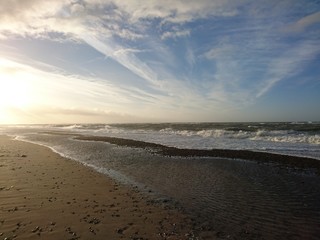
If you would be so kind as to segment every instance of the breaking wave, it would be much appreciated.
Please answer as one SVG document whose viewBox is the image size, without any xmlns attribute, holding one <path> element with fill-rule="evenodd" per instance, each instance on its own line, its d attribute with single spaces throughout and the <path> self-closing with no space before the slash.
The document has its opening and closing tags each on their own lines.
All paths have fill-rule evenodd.
<svg viewBox="0 0 320 240">
<path fill-rule="evenodd" d="M 35 131 L 32 129 L 42 129 L 45 131 L 63 131 L 87 135 L 116 137 L 136 140 L 155 143 L 179 148 L 210 149 L 216 148 L 225 149 L 241 149 L 276 152 L 284 154 L 289 154 L 312 157 L 320 159 L 320 122 L 313 123 L 311 122 L 296 123 L 292 122 L 290 123 L 183 123 L 135 124 L 80 124 L 58 125 L 32 125 L 20 126 L 22 125 L 10 126 L 14 129 L 24 128 L 27 131 Z"/>
<path fill-rule="evenodd" d="M 191 137 L 197 136 L 205 138 L 218 138 L 241 139 L 247 139 L 255 141 L 265 141 L 280 142 L 297 143 L 301 143 L 316 144 L 320 145 L 320 135 L 316 134 L 312 135 L 303 134 L 298 132 L 290 131 L 282 130 L 284 131 L 270 131 L 266 130 L 250 131 L 241 131 L 243 130 L 236 131 L 232 131 L 221 129 L 216 129 L 196 131 L 180 130 L 174 130 L 170 128 L 160 130 L 161 133 Z"/>
</svg>

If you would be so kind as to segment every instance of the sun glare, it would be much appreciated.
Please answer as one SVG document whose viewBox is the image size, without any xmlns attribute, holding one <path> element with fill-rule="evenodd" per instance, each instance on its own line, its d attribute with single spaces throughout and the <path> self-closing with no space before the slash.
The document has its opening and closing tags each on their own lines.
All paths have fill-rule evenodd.
<svg viewBox="0 0 320 240">
<path fill-rule="evenodd" d="M 6 60 L 0 59 L 0 117 L 2 121 L 12 121 L 9 116 L 10 109 L 22 109 L 22 110 L 30 105 L 32 101 L 31 87 L 30 82 L 31 77 L 30 73 L 21 68 L 16 64 Z"/>
<path fill-rule="evenodd" d="M 0 83 L 1 94 L 0 95 L 0 106 L 11 107 L 23 107 L 27 106 L 30 99 L 28 92 L 28 86 L 26 83 L 19 79 L 15 79 L 15 78 L 11 76 L 9 77 L 0 73 L 1 82 Z"/>
</svg>

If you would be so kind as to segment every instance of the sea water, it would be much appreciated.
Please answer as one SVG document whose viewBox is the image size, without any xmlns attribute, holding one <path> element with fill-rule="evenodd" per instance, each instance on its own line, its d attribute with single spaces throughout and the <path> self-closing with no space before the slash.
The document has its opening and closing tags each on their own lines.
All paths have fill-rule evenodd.
<svg viewBox="0 0 320 240">
<path fill-rule="evenodd" d="M 209 149 L 214 148 L 237 149 L 246 149 L 275 152 L 296 155 L 302 155 L 319 159 L 319 123 L 220 123 L 178 124 L 169 123 L 165 124 L 65 125 L 49 125 L 7 126 L 2 128 L 2 133 L 13 135 L 20 139 L 48 146 L 62 155 L 80 162 L 112 177 L 125 184 L 132 184 L 147 192 L 151 190 L 159 196 L 174 200 L 201 224 L 214 230 L 221 238 L 260 239 L 317 239 L 320 234 L 320 177 L 313 171 L 300 171 L 256 162 L 237 159 L 205 158 L 188 157 L 190 158 L 168 157 L 154 154 L 147 150 L 122 147 L 103 142 L 83 141 L 74 139 L 73 134 L 79 134 L 101 136 L 112 136 L 158 143 L 165 145 L 183 148 L 190 148 Z M 52 130 L 64 134 L 51 134 Z"/>
<path fill-rule="evenodd" d="M 28 129 L 36 129 L 66 131 L 88 135 L 118 137 L 156 143 L 180 148 L 199 149 L 245 149 L 249 150 L 273 152 L 283 154 L 310 157 L 320 159 L 320 122 L 281 122 L 279 123 L 172 123 L 150 124 L 82 124 L 60 125 L 30 125 L 26 126 L 20 125 L 15 126 L 15 128 Z"/>
</svg>

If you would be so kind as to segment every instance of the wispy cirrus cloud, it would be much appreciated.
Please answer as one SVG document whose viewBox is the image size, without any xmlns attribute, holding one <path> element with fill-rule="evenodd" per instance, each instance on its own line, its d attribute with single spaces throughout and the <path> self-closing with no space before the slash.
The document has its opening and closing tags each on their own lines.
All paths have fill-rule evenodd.
<svg viewBox="0 0 320 240">
<path fill-rule="evenodd" d="M 91 81 L 109 84 L 108 94 L 116 96 L 127 104 L 141 102 L 146 103 L 145 108 L 158 104 L 159 108 L 164 109 L 168 104 L 179 109 L 205 108 L 210 111 L 228 106 L 247 106 L 266 94 L 281 81 L 285 81 L 304 71 L 306 65 L 316 59 L 320 50 L 316 42 L 320 32 L 316 28 L 319 24 L 319 4 L 311 0 L 304 4 L 304 10 L 291 0 L 285 2 L 269 1 L 252 2 L 248 0 L 240 1 L 223 0 L 173 1 L 166 0 L 134 1 L 110 0 L 67 0 L 61 1 L 49 0 L 45 1 L 39 0 L 7 0 L 8 4 L 0 4 L 0 38 L 4 41 L 13 38 L 24 38 L 54 40 L 62 43 L 71 42 L 79 45 L 86 44 L 131 73 L 133 77 L 129 77 L 120 84 L 118 78 L 97 78 Z M 107 96 L 105 101 L 113 102 Z"/>
<path fill-rule="evenodd" d="M 260 97 L 267 92 L 278 82 L 282 80 L 290 78 L 304 70 L 306 66 L 310 61 L 315 59 L 320 53 L 320 49 L 317 41 L 305 41 L 296 46 L 292 49 L 289 49 L 277 58 L 272 59 L 267 67 L 266 75 L 264 81 L 262 81 L 260 86 L 257 90 L 257 94 L 256 97 Z"/>
<path fill-rule="evenodd" d="M 153 97 L 145 95 L 142 98 L 140 93 L 128 86 L 127 88 L 120 88 L 109 81 L 102 81 L 102 79 L 84 77 L 77 75 L 70 75 L 62 69 L 59 69 L 53 66 L 45 65 L 43 70 L 31 66 L 27 64 L 0 58 L 0 72 L 4 78 L 12 78 L 17 79 L 14 81 L 25 82 L 30 87 L 26 90 L 30 96 L 32 96 L 31 100 L 35 103 L 41 103 L 45 106 L 54 105 L 62 106 L 67 104 L 71 108 L 82 108 L 89 109 L 93 105 L 99 108 L 106 107 L 114 111 L 122 108 L 123 104 L 129 104 L 134 101 L 131 100 L 139 97 L 141 102 L 145 101 L 147 102 Z M 59 93 L 60 98 L 57 98 L 56 93 Z"/>
<path fill-rule="evenodd" d="M 308 65 L 316 60 L 320 52 L 320 48 L 317 43 L 317 37 L 316 32 L 320 33 L 318 30 L 307 32 L 307 27 L 318 24 L 318 12 L 304 17 L 297 17 L 293 24 L 291 12 L 284 8 L 278 17 L 283 20 L 280 24 L 271 20 L 266 16 L 261 15 L 260 18 L 253 18 L 249 20 L 256 20 L 248 23 L 242 28 L 243 24 L 235 23 L 233 29 L 227 29 L 228 37 L 219 37 L 212 48 L 210 48 L 201 56 L 211 61 L 214 67 L 214 72 L 212 75 L 211 87 L 207 90 L 208 97 L 212 97 L 220 101 L 227 101 L 236 102 L 243 106 L 254 102 L 259 98 L 271 91 L 274 86 L 281 81 L 288 81 L 305 70 Z M 306 31 L 302 35 L 297 31 L 295 35 L 292 31 L 292 26 L 300 31 Z M 290 32 L 286 30 L 291 28 Z M 236 28 L 239 24 L 240 28 Z"/>
<path fill-rule="evenodd" d="M 161 35 L 161 39 L 164 40 L 169 38 L 173 38 L 176 39 L 180 37 L 183 37 L 190 36 L 190 30 L 184 29 L 186 30 L 178 30 L 178 29 L 175 31 L 171 31 L 165 32 Z"/>
<path fill-rule="evenodd" d="M 291 25 L 288 29 L 290 31 L 296 32 L 300 32 L 304 30 L 309 27 L 314 25 L 317 24 L 319 25 L 320 21 L 320 11 L 313 13 L 308 15 L 304 17 L 303 17 Z"/>
</svg>

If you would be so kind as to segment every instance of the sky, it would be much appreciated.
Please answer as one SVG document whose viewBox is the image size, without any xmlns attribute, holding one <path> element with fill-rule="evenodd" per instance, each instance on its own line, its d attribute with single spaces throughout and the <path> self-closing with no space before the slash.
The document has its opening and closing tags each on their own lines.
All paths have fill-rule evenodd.
<svg viewBox="0 0 320 240">
<path fill-rule="evenodd" d="M 146 122 L 285 121 L 320 121 L 320 2 L 316 0 L 260 0 L 256 1 L 240 0 L 61 0 L 0 0 L 0 123 L 6 124 L 27 123 L 101 123 Z"/>
</svg>

